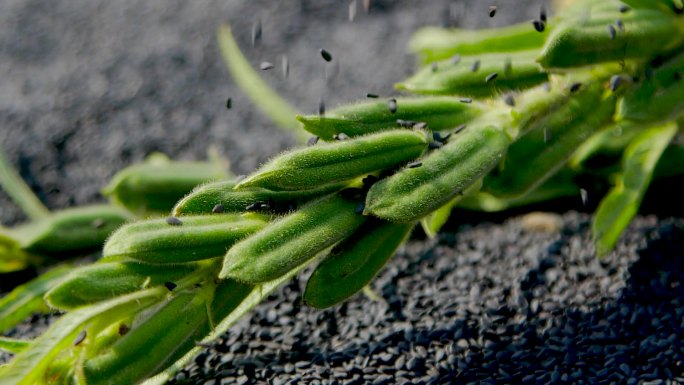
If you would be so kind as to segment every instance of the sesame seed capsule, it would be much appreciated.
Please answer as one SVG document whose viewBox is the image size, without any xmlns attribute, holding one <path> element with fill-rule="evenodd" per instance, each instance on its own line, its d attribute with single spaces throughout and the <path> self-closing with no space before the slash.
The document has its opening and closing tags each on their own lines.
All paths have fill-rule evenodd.
<svg viewBox="0 0 684 385">
<path fill-rule="evenodd" d="M 624 24 L 622 20 L 623 19 L 617 19 L 616 22 L 617 27 L 622 31 L 626 30 L 625 29 Z"/>
<path fill-rule="evenodd" d="M 509 94 L 504 95 L 504 100 L 505 104 L 511 107 L 515 107 L 515 100 L 512 94 L 509 93 Z"/>
<path fill-rule="evenodd" d="M 540 20 L 545 23 L 547 20 L 547 15 L 545 7 L 542 5 L 540 9 Z"/>
<path fill-rule="evenodd" d="M 407 165 L 408 168 L 417 168 L 422 166 L 422 162 L 418 161 L 413 162 L 409 163 Z"/>
<path fill-rule="evenodd" d="M 575 92 L 579 91 L 582 85 L 582 83 L 577 82 L 572 84 L 571 84 L 569 89 L 571 93 L 575 93 Z"/>
<path fill-rule="evenodd" d="M 212 209 L 212 213 L 223 213 L 224 211 L 224 206 L 221 204 L 216 204 Z"/>
<path fill-rule="evenodd" d="M 429 149 L 438 149 L 442 147 L 443 147 L 444 144 L 438 141 L 432 141 L 434 142 L 430 142 L 428 146 Z"/>
<path fill-rule="evenodd" d="M 457 126 L 453 133 L 453 134 L 457 134 L 463 131 L 467 126 L 466 124 L 462 124 L 458 126 Z"/>
<path fill-rule="evenodd" d="M 307 146 L 311 146 L 315 145 L 319 141 L 319 137 L 317 136 L 311 136 L 307 141 Z"/>
<path fill-rule="evenodd" d="M 461 60 L 461 55 L 457 54 L 456 54 L 452 56 L 450 60 L 450 63 L 454 65 L 458 64 Z"/>
<path fill-rule="evenodd" d="M 498 73 L 494 72 L 496 73 L 492 73 L 486 76 L 485 81 L 487 83 L 488 83 L 494 80 L 498 77 Z"/>
<path fill-rule="evenodd" d="M 545 24 L 543 21 L 539 20 L 532 20 L 531 22 L 537 32 L 543 32 L 545 29 Z"/>
<path fill-rule="evenodd" d="M 87 332 L 84 330 L 80 332 L 76 337 L 73 344 L 75 346 L 77 346 L 82 343 L 85 339 L 87 335 Z"/>
<path fill-rule="evenodd" d="M 362 214 L 365 208 L 365 205 L 362 201 L 360 204 L 359 202 L 355 208 L 355 213 L 360 214 Z"/>
<path fill-rule="evenodd" d="M 607 29 L 611 40 L 614 40 L 616 36 L 616 32 L 617 34 L 615 27 L 612 25 L 608 25 Z"/>
<path fill-rule="evenodd" d="M 275 67 L 274 66 L 272 63 L 265 61 L 260 63 L 260 69 L 266 71 L 264 70 L 269 70 Z"/>
<path fill-rule="evenodd" d="M 257 21 L 253 23 L 252 28 L 251 40 L 252 46 L 255 46 L 257 42 L 261 40 L 262 33 L 262 29 L 260 20 L 257 20 Z"/>
<path fill-rule="evenodd" d="M 488 13 L 490 18 L 492 18 L 496 15 L 497 7 L 498 6 L 489 6 L 489 11 Z"/>
<path fill-rule="evenodd" d="M 619 8 L 619 12 L 621 13 L 625 13 L 631 10 L 631 8 L 629 6 L 625 5 L 621 5 Z"/>
<path fill-rule="evenodd" d="M 226 105 L 226 109 L 231 109 L 232 107 L 232 98 L 228 97 L 230 98 L 227 98 Z"/>
<path fill-rule="evenodd" d="M 479 70 L 480 66 L 480 61 L 479 59 L 474 61 L 471 67 L 471 71 L 473 72 L 477 72 Z"/>
<path fill-rule="evenodd" d="M 388 108 L 391 114 L 392 112 L 392 114 L 396 113 L 397 109 L 397 103 L 396 99 L 390 99 L 388 102 Z"/>
<path fill-rule="evenodd" d="M 164 283 L 164 285 L 169 291 L 173 291 L 177 286 L 175 283 L 168 281 Z"/>
<path fill-rule="evenodd" d="M 179 218 L 175 217 L 167 217 L 166 219 L 166 223 L 172 226 L 180 226 L 182 225 L 182 221 Z"/>
<path fill-rule="evenodd" d="M 472 103 L 472 98 L 461 98 L 458 100 L 462 103 L 464 103 L 468 104 Z"/>
<path fill-rule="evenodd" d="M 367 93 L 366 96 L 368 98 L 377 98 L 380 97 L 376 94 L 371 93 Z"/>
<path fill-rule="evenodd" d="M 327 62 L 331 62 L 333 58 L 332 59 L 332 55 L 329 52 L 324 49 L 321 48 L 320 51 L 319 51 L 323 59 Z"/>
<path fill-rule="evenodd" d="M 319 101 L 318 108 L 318 112 L 320 116 L 325 115 L 325 104 L 323 99 L 321 98 Z"/>
<path fill-rule="evenodd" d="M 610 87 L 611 91 L 615 92 L 621 84 L 622 78 L 620 75 L 615 75 L 611 77 L 610 82 Z"/>
</svg>

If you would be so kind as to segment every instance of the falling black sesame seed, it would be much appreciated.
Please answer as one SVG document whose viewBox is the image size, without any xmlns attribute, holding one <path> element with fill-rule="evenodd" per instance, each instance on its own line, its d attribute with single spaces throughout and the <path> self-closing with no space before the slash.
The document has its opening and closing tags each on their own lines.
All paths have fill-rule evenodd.
<svg viewBox="0 0 684 385">
<path fill-rule="evenodd" d="M 621 5 L 619 8 L 619 12 L 624 13 L 625 13 L 631 10 L 631 8 L 629 6 L 625 5 Z"/>
<path fill-rule="evenodd" d="M 315 145 L 319 141 L 319 137 L 317 136 L 311 136 L 307 141 L 307 146 L 311 146 Z"/>
<path fill-rule="evenodd" d="M 466 124 L 462 124 L 458 126 L 457 126 L 454 131 L 453 134 L 457 134 L 464 130 L 467 126 Z"/>
<path fill-rule="evenodd" d="M 429 149 L 438 149 L 442 147 L 443 147 L 444 144 L 442 142 L 436 141 L 432 141 L 434 142 L 430 142 L 428 146 Z"/>
<path fill-rule="evenodd" d="M 540 21 L 544 22 L 544 24 L 547 20 L 547 15 L 546 10 L 544 6 L 543 5 L 540 9 Z"/>
<path fill-rule="evenodd" d="M 285 55 L 283 55 L 282 60 L 282 68 L 283 76 L 286 78 L 288 78 L 289 74 L 289 60 L 287 56 Z"/>
<path fill-rule="evenodd" d="M 408 168 L 417 168 L 422 166 L 422 162 L 418 161 L 413 162 L 409 163 L 407 165 Z"/>
<path fill-rule="evenodd" d="M 377 98 L 380 97 L 376 94 L 371 93 L 367 93 L 366 96 L 368 98 Z"/>
<path fill-rule="evenodd" d="M 471 67 L 471 71 L 473 72 L 477 72 L 479 70 L 480 66 L 480 60 L 478 59 L 474 61 Z"/>
<path fill-rule="evenodd" d="M 505 104 L 511 107 L 515 107 L 515 100 L 512 94 L 509 93 L 509 94 L 504 95 L 504 100 Z"/>
<path fill-rule="evenodd" d="M 616 22 L 617 27 L 622 31 L 624 31 L 625 28 L 622 19 L 617 19 Z"/>
<path fill-rule="evenodd" d="M 221 203 L 217 204 L 212 208 L 212 213 L 223 213 L 224 211 L 224 207 Z"/>
<path fill-rule="evenodd" d="M 391 114 L 392 112 L 392 114 L 396 113 L 397 109 L 397 103 L 396 99 L 390 99 L 388 102 L 388 108 Z"/>
<path fill-rule="evenodd" d="M 227 98 L 226 102 L 225 106 L 226 104 L 226 109 L 231 109 L 232 107 L 232 98 L 228 97 L 230 98 Z"/>
<path fill-rule="evenodd" d="M 103 219 L 99 218 L 97 219 L 96 219 L 91 222 L 91 226 L 96 229 L 100 229 L 104 227 L 106 223 Z"/>
<path fill-rule="evenodd" d="M 412 128 L 417 129 L 426 129 L 428 126 L 429 125 L 425 122 L 416 122 L 412 127 Z"/>
<path fill-rule="evenodd" d="M 260 69 L 266 71 L 264 70 L 269 70 L 275 67 L 274 66 L 272 63 L 264 61 L 260 63 Z"/>
<path fill-rule="evenodd" d="M 360 214 L 362 214 L 364 212 L 365 208 L 365 205 L 362 201 L 360 204 L 359 202 L 355 208 L 355 213 Z"/>
<path fill-rule="evenodd" d="M 260 20 L 257 20 L 257 21 L 253 23 L 252 28 L 251 40 L 252 46 L 255 46 L 257 42 L 261 40 L 262 33 L 262 29 Z"/>
<path fill-rule="evenodd" d="M 175 283 L 168 281 L 164 283 L 164 285 L 169 291 L 173 291 L 177 286 Z"/>
<path fill-rule="evenodd" d="M 532 20 L 531 22 L 537 32 L 543 32 L 545 29 L 545 24 L 543 21 L 539 20 Z"/>
<path fill-rule="evenodd" d="M 572 84 L 571 84 L 569 89 L 571 93 L 575 93 L 575 92 L 579 91 L 582 85 L 582 83 L 577 82 Z"/>
<path fill-rule="evenodd" d="M 410 128 L 415 126 L 416 122 L 408 120 L 398 119 L 397 118 L 396 123 L 401 127 Z"/>
<path fill-rule="evenodd" d="M 615 27 L 612 25 L 608 25 L 607 29 L 609 34 L 609 36 L 611 40 L 615 39 L 617 33 Z"/>
<path fill-rule="evenodd" d="M 485 81 L 487 83 L 488 83 L 494 80 L 498 77 L 498 73 L 494 72 L 496 73 L 492 73 L 486 76 Z"/>
<path fill-rule="evenodd" d="M 333 135 L 333 138 L 340 141 L 349 139 L 349 136 L 347 134 L 343 133 L 340 133 Z"/>
<path fill-rule="evenodd" d="M 323 99 L 322 98 L 319 100 L 318 109 L 318 114 L 322 116 L 325 115 L 325 103 Z"/>
<path fill-rule="evenodd" d="M 76 337 L 73 344 L 75 346 L 77 346 L 84 341 L 87 335 L 87 332 L 84 330 L 80 332 Z"/>
<path fill-rule="evenodd" d="M 331 62 L 333 58 L 332 59 L 332 55 L 329 52 L 324 49 L 321 48 L 320 51 L 319 51 L 323 59 L 327 62 Z"/>
<path fill-rule="evenodd" d="M 472 99 L 470 98 L 461 98 L 458 100 L 462 103 L 464 103 L 468 104 L 472 103 Z"/>
<path fill-rule="evenodd" d="M 611 77 L 610 82 L 610 87 L 611 91 L 615 92 L 621 84 L 622 78 L 620 75 L 615 75 Z"/>
<path fill-rule="evenodd" d="M 433 62 L 431 65 L 431 71 L 433 72 L 437 72 L 438 68 L 438 66 L 437 62 Z"/>
<path fill-rule="evenodd" d="M 166 223 L 173 226 L 180 226 L 182 225 L 182 221 L 179 218 L 175 217 L 167 217 L 166 219 Z"/>
<path fill-rule="evenodd" d="M 458 64 L 461 60 L 461 55 L 456 54 L 450 58 L 450 63 L 454 65 Z"/>
<path fill-rule="evenodd" d="M 489 17 L 492 18 L 496 15 L 497 7 L 498 6 L 489 6 Z"/>
<path fill-rule="evenodd" d="M 432 133 L 433 140 L 438 142 L 445 143 L 451 135 L 452 134 L 447 134 L 446 136 L 442 136 L 440 132 L 435 131 L 435 132 Z"/>
</svg>

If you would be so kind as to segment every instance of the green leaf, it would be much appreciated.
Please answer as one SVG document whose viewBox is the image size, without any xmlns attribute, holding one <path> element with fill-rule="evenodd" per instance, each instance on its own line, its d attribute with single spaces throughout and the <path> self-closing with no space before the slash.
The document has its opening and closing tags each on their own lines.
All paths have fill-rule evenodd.
<svg viewBox="0 0 684 385">
<path fill-rule="evenodd" d="M 592 232 L 596 245 L 597 255 L 602 256 L 611 251 L 617 242 L 621 234 L 631 221 L 637 212 L 644 194 L 647 189 L 658 161 L 667 146 L 677 131 L 677 124 L 670 123 L 662 126 L 652 127 L 639 134 L 627 148 L 624 153 L 622 170 L 615 185 L 600 203 L 592 222 Z"/>
<path fill-rule="evenodd" d="M 26 349 L 31 345 L 32 341 L 13 338 L 0 336 L 0 350 L 3 350 L 9 353 L 16 354 Z"/>
</svg>

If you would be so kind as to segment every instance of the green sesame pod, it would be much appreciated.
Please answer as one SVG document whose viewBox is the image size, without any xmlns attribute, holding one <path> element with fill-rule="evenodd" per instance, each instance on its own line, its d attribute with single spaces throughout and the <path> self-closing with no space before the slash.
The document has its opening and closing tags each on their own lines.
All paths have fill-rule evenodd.
<svg viewBox="0 0 684 385">
<path fill-rule="evenodd" d="M 314 257 L 320 252 L 350 235 L 364 222 L 365 218 L 356 212 L 358 203 L 335 194 L 310 203 L 299 210 L 270 224 L 260 231 L 233 246 L 225 256 L 220 278 L 230 277 L 239 281 L 253 284 L 267 282 L 275 279 Z"/>
<path fill-rule="evenodd" d="M 140 221 L 123 226 L 110 237 L 104 247 L 103 256 L 110 259 L 117 259 L 124 258 L 146 263 L 162 264 L 191 262 L 221 256 L 236 242 L 262 228 L 266 222 L 257 218 L 248 218 L 234 214 L 218 214 L 209 216 L 189 216 L 173 221 L 176 225 L 169 224 L 168 219 L 157 219 Z"/>
<path fill-rule="evenodd" d="M 604 255 L 611 251 L 617 242 L 621 234 L 636 214 L 642 199 L 649 185 L 658 161 L 677 131 L 677 126 L 673 122 L 662 126 L 651 127 L 639 134 L 624 152 L 622 171 L 616 184 L 600 203 L 592 222 L 592 232 L 596 245 L 596 251 L 598 255 Z"/>
<path fill-rule="evenodd" d="M 347 184 L 331 184 L 312 189 L 289 191 L 275 191 L 259 188 L 237 191 L 232 189 L 238 183 L 231 181 L 215 182 L 199 186 L 188 195 L 177 203 L 173 210 L 173 216 L 208 214 L 217 211 L 228 213 L 244 212 L 249 205 L 259 204 L 253 207 L 256 211 L 275 212 L 287 212 L 315 198 L 343 189 Z"/>
<path fill-rule="evenodd" d="M 461 29 L 447 29 L 432 27 L 426 27 L 416 32 L 409 41 L 409 49 L 420 57 L 423 64 L 448 59 L 456 55 L 478 55 L 493 52 L 513 52 L 541 48 L 548 34 L 548 25 L 544 32 L 540 33 L 535 30 L 530 23 L 526 22 L 500 28 L 471 30 Z"/>
<path fill-rule="evenodd" d="M 243 300 L 250 294 L 254 287 L 231 279 L 224 279 L 217 286 L 210 307 L 211 325 L 217 325 L 234 310 L 238 307 Z"/>
<path fill-rule="evenodd" d="M 485 105 L 475 102 L 469 104 L 460 102 L 458 98 L 446 97 L 412 97 L 412 98 L 396 98 L 396 111 L 393 113 L 388 106 L 389 100 L 378 100 L 345 105 L 326 112 L 326 115 L 298 115 L 297 119 L 302 123 L 304 129 L 327 141 L 332 140 L 335 135 L 343 133 L 352 137 L 400 127 L 398 121 L 413 122 L 424 122 L 431 130 L 436 131 L 452 128 L 469 121 L 478 116 L 486 109 Z"/>
<path fill-rule="evenodd" d="M 421 94 L 456 95 L 480 98 L 496 95 L 503 92 L 526 89 L 542 83 L 548 80 L 548 76 L 535 60 L 538 50 L 533 51 L 523 51 L 503 54 L 499 53 L 464 57 L 455 65 L 449 60 L 436 62 L 431 66 L 424 67 L 411 77 L 404 81 L 395 85 L 396 89 Z"/>
<path fill-rule="evenodd" d="M 638 84 L 625 92 L 623 99 L 618 104 L 617 119 L 645 123 L 651 123 L 664 122 L 678 118 L 684 114 L 684 79 L 684 52 L 669 60 Z"/>
<path fill-rule="evenodd" d="M 350 237 L 333 248 L 330 254 L 325 257 L 314 270 L 307 283 L 304 295 L 304 301 L 310 306 L 321 309 L 333 306 L 349 298 L 368 284 L 407 238 L 414 224 L 395 224 L 373 219 L 368 221 L 362 226 Z"/>
<path fill-rule="evenodd" d="M 106 239 L 113 231 L 132 218 L 125 210 L 109 205 L 93 205 L 73 208 L 56 211 L 40 220 L 23 225 L 11 230 L 10 235 L 19 241 L 22 249 L 28 253 L 48 256 L 56 258 L 62 258 L 90 253 L 102 247 Z"/>
<path fill-rule="evenodd" d="M 179 358 L 210 330 L 207 316 L 206 299 L 192 291 L 180 293 L 151 311 L 141 314 L 131 327 L 130 331 L 100 355 L 86 360 L 83 369 L 88 385 L 103 385 L 134 384 L 157 373 Z"/>
<path fill-rule="evenodd" d="M 147 215 L 153 213 L 168 213 L 178 201 L 200 184 L 222 179 L 226 177 L 225 172 L 218 163 L 202 162 L 181 162 L 171 161 L 162 154 L 153 154 L 145 162 L 128 167 L 117 173 L 106 187 L 102 190 L 102 194 L 108 197 L 114 202 L 139 215 Z"/>
<path fill-rule="evenodd" d="M 466 189 L 494 167 L 502 158 L 510 141 L 502 129 L 485 121 L 473 123 L 460 133 L 452 136 L 446 145 L 421 159 L 422 166 L 414 168 L 405 168 L 393 175 L 374 184 L 367 194 L 365 213 L 396 223 L 408 223 L 416 221 L 442 206 Z"/>
<path fill-rule="evenodd" d="M 647 9 L 635 9 L 627 13 L 601 14 L 587 20 L 580 18 L 569 20 L 555 28 L 537 60 L 544 68 L 566 68 L 583 66 L 607 62 L 616 62 L 633 59 L 639 59 L 646 60 L 654 57 L 662 52 L 673 50 L 684 42 L 684 23 L 660 11 Z M 615 22 L 620 17 L 625 28 L 616 27 Z M 613 33 L 609 29 L 611 25 Z"/>
<path fill-rule="evenodd" d="M 509 148 L 500 172 L 494 172 L 485 178 L 483 190 L 501 198 L 513 198 L 522 196 L 542 183 L 563 167 L 575 151 L 584 141 L 610 123 L 614 110 L 614 95 L 610 94 L 604 97 L 603 85 L 595 81 L 595 84 L 584 85 L 585 89 L 577 92 L 575 97 L 569 98 L 566 104 L 538 121 L 523 135 L 518 138 Z"/>
<path fill-rule="evenodd" d="M 366 174 L 395 167 L 418 157 L 428 147 L 428 136 L 426 132 L 409 130 L 391 130 L 332 143 L 327 143 L 287 152 L 271 160 L 254 173 L 238 183 L 235 190 L 257 187 L 275 190 L 288 190 L 309 189 L 327 184 L 349 180 Z"/>
<path fill-rule="evenodd" d="M 173 265 L 162 268 L 133 262 L 99 263 L 78 268 L 56 286 L 46 293 L 45 298 L 49 305 L 58 309 L 69 310 L 79 307 L 151 287 L 162 285 L 166 282 L 173 282 L 193 272 L 198 267 L 194 264 Z"/>
</svg>

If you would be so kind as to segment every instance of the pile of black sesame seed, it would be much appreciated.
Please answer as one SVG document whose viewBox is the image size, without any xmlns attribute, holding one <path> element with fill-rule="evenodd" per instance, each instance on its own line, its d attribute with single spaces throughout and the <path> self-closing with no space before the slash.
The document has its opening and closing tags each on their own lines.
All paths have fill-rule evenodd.
<svg viewBox="0 0 684 385">
<path fill-rule="evenodd" d="M 305 276 L 289 283 L 231 329 L 216 345 L 200 353 L 191 364 L 177 374 L 172 384 L 451 384 L 677 384 L 684 382 L 684 220 L 641 217 L 628 230 L 614 253 L 600 260 L 593 255 L 587 214 L 567 213 L 559 233 L 543 233 L 524 229 L 518 217 L 499 225 L 483 224 L 440 235 L 434 241 L 412 242 L 383 270 L 372 286 L 386 302 L 375 302 L 360 294 L 348 302 L 323 312 L 303 306 L 301 297 Z"/>
</svg>

